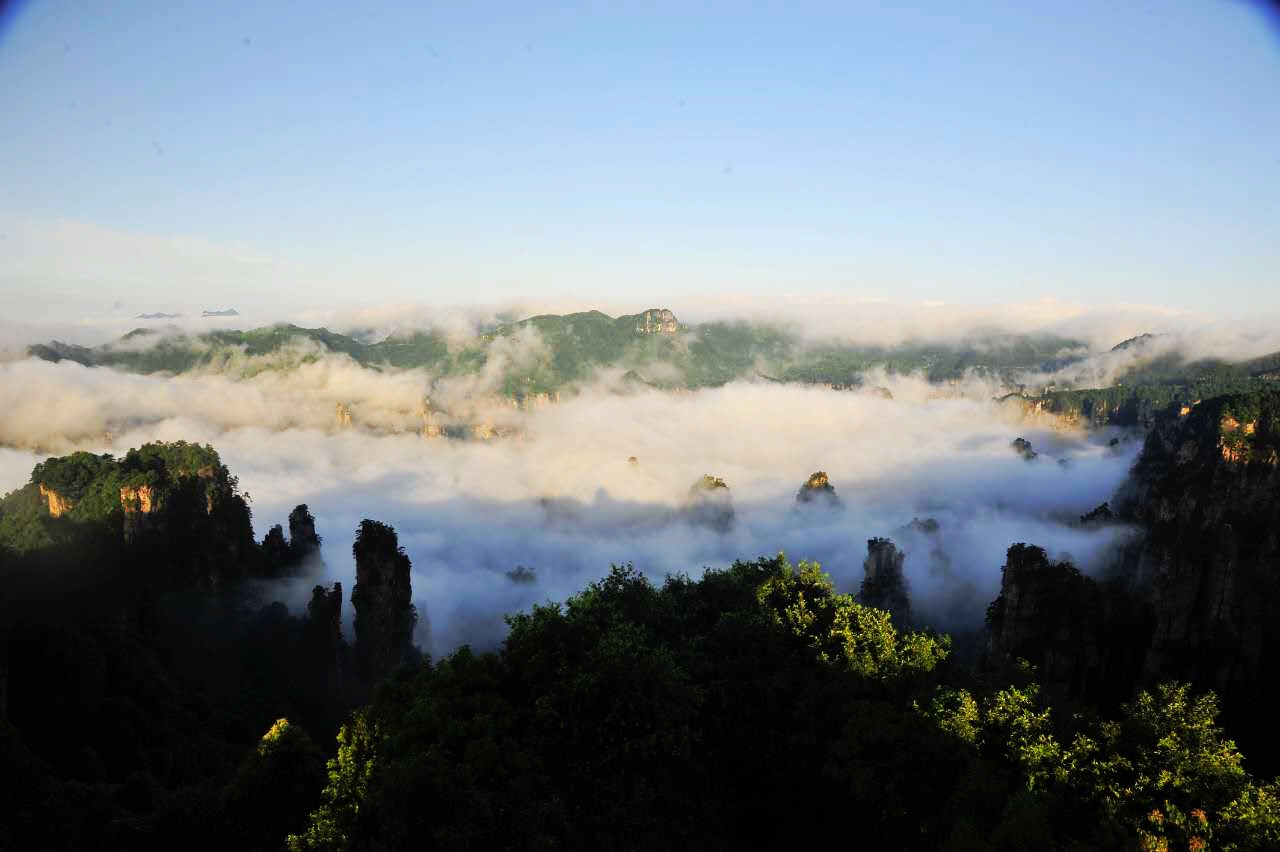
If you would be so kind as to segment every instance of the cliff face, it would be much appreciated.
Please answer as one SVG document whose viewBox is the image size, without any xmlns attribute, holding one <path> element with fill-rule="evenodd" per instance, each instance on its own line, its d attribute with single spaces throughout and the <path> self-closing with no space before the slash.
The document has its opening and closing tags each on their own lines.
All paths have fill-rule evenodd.
<svg viewBox="0 0 1280 852">
<path fill-rule="evenodd" d="M 900 627 L 911 623 L 911 610 L 908 586 L 903 571 L 905 556 L 890 539 L 874 538 L 867 541 L 868 553 L 864 563 L 864 578 L 857 597 L 861 604 L 892 612 L 895 623 Z"/>
<path fill-rule="evenodd" d="M 285 536 L 281 525 L 277 524 L 269 529 L 261 544 L 261 551 L 264 563 L 268 566 L 268 572 L 272 566 L 284 565 L 288 563 L 290 557 L 288 540 Z"/>
<path fill-rule="evenodd" d="M 166 567 L 171 579 L 180 586 L 215 589 L 244 578 L 254 572 L 258 554 L 248 506 L 232 485 L 226 469 L 220 466 L 215 469 L 181 473 L 163 479 L 158 484 L 121 488 L 124 537 L 156 562 Z"/>
<path fill-rule="evenodd" d="M 1047 407 L 1049 411 L 1081 425 L 1096 427 L 1111 425 L 1137 428 L 1144 431 L 1153 428 L 1159 408 L 1151 399 L 1136 395 L 1125 399 L 1085 398 L 1075 401 L 1051 401 Z"/>
<path fill-rule="evenodd" d="M 648 309 L 637 319 L 636 332 L 642 334 L 660 334 L 668 336 L 673 336 L 678 333 L 678 323 L 673 313 L 667 309 Z"/>
<path fill-rule="evenodd" d="M 75 501 L 58 493 L 41 481 L 39 485 L 39 492 L 41 497 L 47 500 L 48 511 L 51 517 L 57 518 L 71 511 L 75 505 Z"/>
<path fill-rule="evenodd" d="M 289 533 L 287 539 L 281 525 L 273 526 L 264 538 L 260 546 L 261 563 L 260 574 L 270 577 L 295 576 L 318 573 L 321 568 L 319 557 L 321 539 L 316 532 L 315 521 L 306 504 L 300 504 L 291 511 L 288 519 Z"/>
<path fill-rule="evenodd" d="M 356 563 L 356 582 L 351 598 L 355 613 L 355 656 L 362 675 L 371 683 L 379 682 L 410 657 L 412 650 L 411 639 L 418 616 L 411 600 L 411 561 L 400 546 L 394 528 L 375 521 L 363 520 L 352 548 Z"/>
<path fill-rule="evenodd" d="M 161 528 L 163 519 L 155 514 L 158 504 L 154 488 L 147 485 L 139 486 L 122 486 L 119 493 L 121 508 L 124 516 L 123 533 L 126 541 L 132 541 L 145 532 L 153 532 Z"/>
<path fill-rule="evenodd" d="M 315 520 L 306 504 L 300 504 L 291 511 L 288 519 L 291 555 L 295 561 L 302 562 L 319 554 L 321 540 L 316 531 Z"/>
<path fill-rule="evenodd" d="M 82 452 L 47 459 L 34 467 L 28 486 L 21 490 L 31 496 L 22 511 L 34 513 L 1 543 L 20 551 L 59 546 L 72 539 L 103 551 L 119 552 L 135 577 L 146 582 L 167 581 L 182 587 L 211 587 L 252 574 L 257 557 L 248 506 L 238 492 L 238 484 L 211 447 L 179 442 L 148 444 L 129 450 L 123 457 Z M 51 518 L 58 518 L 59 535 L 52 537 L 42 527 Z"/>
<path fill-rule="evenodd" d="M 1026 659 L 1036 665 L 1043 680 L 1050 687 L 1064 685 L 1069 694 L 1078 695 L 1082 692 L 1085 675 L 1099 660 L 1099 637 L 1095 618 L 1099 602 L 1095 584 L 1067 562 L 1051 562 L 1043 548 L 1017 543 L 1009 548 L 1002 574 L 1000 593 L 988 609 L 989 657 L 997 667 L 1014 658 Z"/>
<path fill-rule="evenodd" d="M 1130 479 L 1118 497 L 1120 516 L 1147 526 L 1148 535 L 1139 552 L 1132 578 L 1134 589 L 1150 601 L 1157 621 L 1146 668 L 1154 674 L 1183 677 L 1223 690 L 1252 688 L 1259 672 L 1280 665 L 1280 635 L 1274 616 L 1280 597 L 1280 392 L 1221 397 L 1201 403 L 1184 416 L 1163 416 L 1149 435 Z"/>
<path fill-rule="evenodd" d="M 1032 662 L 1046 691 L 1057 700 L 1086 700 L 1103 703 L 1122 700 L 1137 681 L 1152 622 L 1148 608 L 1117 585 L 1096 583 L 1066 561 L 1052 562 L 1042 548 L 1021 543 L 1010 546 L 1002 572 L 1000 595 L 988 606 L 988 665 L 998 670 L 1012 665 L 1017 658 Z"/>
<path fill-rule="evenodd" d="M 1123 567 L 1103 582 L 1090 581 L 1066 563 L 1051 563 L 1041 549 L 1019 544 L 1010 549 L 999 596 L 989 608 L 990 660 L 995 664 L 1020 656 L 1038 666 L 1047 685 L 1072 695 L 1117 697 L 1143 680 L 1182 679 L 1232 698 L 1236 707 L 1266 705 L 1262 697 L 1276 692 L 1280 662 L 1280 554 L 1280 393 L 1266 391 L 1208 399 L 1186 412 L 1180 405 L 1162 413 L 1147 437 L 1140 458 L 1110 507 L 1103 506 L 1081 518 L 1088 525 L 1117 521 L 1142 527 L 1146 534 L 1126 550 Z"/>
<path fill-rule="evenodd" d="M 1159 414 L 1168 406 L 1163 394 L 1148 393 L 1138 389 L 1129 390 L 1120 386 L 1095 390 L 1071 391 L 1049 391 L 1039 396 L 1027 396 L 1020 393 L 1012 393 L 1000 398 L 1003 403 L 1020 406 L 1025 417 L 1035 419 L 1043 415 L 1052 415 L 1060 425 L 1073 427 L 1094 428 L 1114 426 L 1147 431 L 1153 427 Z"/>
<path fill-rule="evenodd" d="M 316 675 L 333 688 L 342 689 L 343 659 L 346 646 L 342 636 L 341 617 L 343 588 L 341 583 L 335 581 L 330 588 L 320 585 L 314 587 L 308 607 L 308 617 L 304 625 L 304 640 L 308 649 L 308 658 L 316 669 Z"/>
</svg>

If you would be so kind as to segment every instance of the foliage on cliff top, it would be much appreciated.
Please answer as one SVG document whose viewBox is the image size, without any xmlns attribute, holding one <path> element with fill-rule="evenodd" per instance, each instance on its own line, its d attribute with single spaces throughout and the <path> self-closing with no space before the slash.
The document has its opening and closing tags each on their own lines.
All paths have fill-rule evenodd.
<svg viewBox="0 0 1280 852">
<path fill-rule="evenodd" d="M 0 499 L 0 546 L 24 553 L 50 544 L 48 498 L 40 496 L 39 485 L 71 505 L 65 516 L 71 522 L 99 523 L 117 521 L 122 511 L 121 489 L 148 486 L 153 490 L 152 506 L 160 507 L 171 492 L 186 482 L 195 482 L 194 487 L 206 496 L 216 493 L 235 493 L 239 483 L 222 464 L 216 451 L 210 446 L 177 441 L 151 443 L 128 451 L 123 458 L 82 452 L 47 459 L 34 467 L 29 485 Z"/>
<path fill-rule="evenodd" d="M 1237 459 L 1244 462 L 1269 461 L 1273 464 L 1280 445 L 1280 391 L 1269 387 L 1251 392 L 1225 395 L 1202 401 L 1182 418 L 1174 411 L 1165 412 L 1147 438 L 1135 472 L 1141 479 L 1159 487 L 1174 489 L 1185 487 L 1190 480 L 1210 473 L 1225 461 L 1219 447 L 1230 448 Z"/>
<path fill-rule="evenodd" d="M 696 495 L 706 493 L 714 492 L 718 490 L 728 490 L 727 484 L 722 478 L 707 474 L 703 474 L 690 488 L 690 495 Z"/>
</svg>

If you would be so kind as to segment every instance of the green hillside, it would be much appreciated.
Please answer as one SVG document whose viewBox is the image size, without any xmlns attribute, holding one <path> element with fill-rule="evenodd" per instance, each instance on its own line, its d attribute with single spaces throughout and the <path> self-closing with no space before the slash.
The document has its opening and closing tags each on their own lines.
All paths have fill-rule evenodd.
<svg viewBox="0 0 1280 852">
<path fill-rule="evenodd" d="M 540 315 L 488 328 L 467 341 L 449 341 L 435 330 L 398 333 L 376 342 L 322 328 L 276 325 L 245 331 L 215 331 L 196 335 L 140 328 L 111 343 L 92 349 L 56 342 L 33 346 L 30 355 L 50 361 L 71 360 L 89 366 L 107 366 L 139 373 L 180 373 L 192 370 L 238 368 L 246 372 L 291 366 L 337 352 L 369 367 L 423 368 L 440 377 L 475 375 L 493 358 L 504 358 L 502 392 L 512 396 L 553 391 L 590 379 L 598 368 L 619 369 L 652 386 L 694 388 L 720 385 L 738 378 L 759 376 L 792 382 L 856 384 L 865 370 L 880 367 L 899 373 L 922 371 L 935 381 L 958 379 L 969 369 L 1004 374 L 1049 366 L 1082 347 L 1077 341 L 1046 335 L 999 335 L 954 345 L 910 343 L 889 347 L 803 340 L 795 330 L 763 323 L 725 322 L 682 324 L 668 310 L 653 309 L 614 318 L 597 311 L 560 315 Z"/>
</svg>

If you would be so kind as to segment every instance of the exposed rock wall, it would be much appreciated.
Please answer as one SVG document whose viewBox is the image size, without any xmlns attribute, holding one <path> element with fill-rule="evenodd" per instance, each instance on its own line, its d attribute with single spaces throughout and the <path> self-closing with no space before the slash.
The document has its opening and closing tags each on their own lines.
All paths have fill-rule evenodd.
<svg viewBox="0 0 1280 852">
<path fill-rule="evenodd" d="M 341 582 L 334 582 L 330 588 L 319 584 L 314 587 L 308 607 L 308 617 L 304 627 L 304 637 L 311 662 L 318 670 L 318 674 L 334 687 L 341 689 L 343 678 L 343 662 L 345 643 L 342 634 L 341 620 L 343 588 Z"/>
<path fill-rule="evenodd" d="M 289 543 L 292 560 L 301 563 L 319 554 L 321 540 L 316 531 L 315 520 L 306 504 L 299 504 L 291 512 L 288 518 L 289 532 Z"/>
<path fill-rule="evenodd" d="M 1000 595 L 988 606 L 988 665 L 997 670 L 1011 667 L 1021 658 L 1036 666 L 1037 678 L 1055 700 L 1085 700 L 1105 704 L 1125 699 L 1138 679 L 1153 623 L 1149 608 L 1117 584 L 1100 584 L 1085 576 L 1067 561 L 1052 561 L 1041 547 L 1018 543 L 1010 547 L 1002 571 Z"/>
<path fill-rule="evenodd" d="M 139 486 L 122 486 L 119 493 L 121 507 L 123 514 L 123 533 L 126 541 L 134 541 L 139 535 L 159 529 L 162 525 L 162 519 L 153 514 L 159 506 L 155 489 L 147 484 Z"/>
<path fill-rule="evenodd" d="M 278 524 L 271 527 L 261 543 L 261 548 L 263 559 L 269 573 L 275 573 L 274 566 L 285 566 L 290 560 L 290 552 L 289 543 L 285 536 L 282 526 Z"/>
<path fill-rule="evenodd" d="M 1143 528 L 1145 535 L 1128 546 L 1122 567 L 1099 582 L 1081 576 L 1070 564 L 1051 562 L 1041 549 L 1021 544 L 1010 548 L 999 595 L 989 609 L 989 659 L 996 667 L 1020 656 L 1037 666 L 1044 684 L 1069 696 L 1118 699 L 1145 680 L 1182 679 L 1225 695 L 1234 707 L 1269 707 L 1268 695 L 1280 697 L 1280 557 L 1280 393 L 1268 391 L 1208 399 L 1184 413 L 1180 405 L 1163 412 L 1147 437 L 1137 464 L 1113 501 L 1081 517 L 1082 524 L 1128 523 Z"/>
<path fill-rule="evenodd" d="M 668 336 L 675 336 L 678 332 L 678 323 L 674 314 L 669 309 L 647 309 L 639 318 L 636 325 L 636 332 L 642 334 L 660 334 Z"/>
<path fill-rule="evenodd" d="M 57 518 L 71 511 L 75 505 L 75 501 L 58 493 L 43 483 L 39 483 L 39 492 L 41 497 L 47 501 L 48 511 L 51 517 Z"/>
<path fill-rule="evenodd" d="M 1183 417 L 1163 417 L 1147 438 L 1142 454 L 1119 499 L 1121 517 L 1144 524 L 1149 529 L 1131 578 L 1134 588 L 1151 602 L 1157 622 L 1146 667 L 1153 674 L 1188 678 L 1222 690 L 1253 689 L 1259 672 L 1280 667 L 1280 634 L 1275 613 L 1280 604 L 1280 439 L 1280 394 L 1272 392 L 1216 398 L 1200 404 Z"/>
</svg>

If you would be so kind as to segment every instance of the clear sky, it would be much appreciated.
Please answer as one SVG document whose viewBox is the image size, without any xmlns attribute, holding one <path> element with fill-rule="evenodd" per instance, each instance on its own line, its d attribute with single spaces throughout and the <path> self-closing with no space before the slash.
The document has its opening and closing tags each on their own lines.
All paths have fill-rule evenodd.
<svg viewBox="0 0 1280 852">
<path fill-rule="evenodd" d="M 370 3 L 33 0 L 8 6 L 0 20 L 0 310 L 159 310 L 196 305 L 470 302 L 558 294 L 645 305 L 683 293 L 766 295 L 784 290 L 909 301 L 998 302 L 1031 298 L 1162 304 L 1192 310 L 1280 311 L 1280 25 L 1258 5 L 1232 0 L 964 3 Z"/>
</svg>

